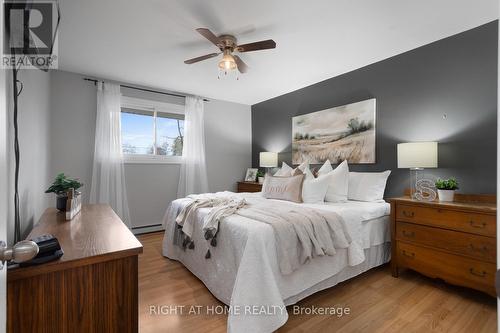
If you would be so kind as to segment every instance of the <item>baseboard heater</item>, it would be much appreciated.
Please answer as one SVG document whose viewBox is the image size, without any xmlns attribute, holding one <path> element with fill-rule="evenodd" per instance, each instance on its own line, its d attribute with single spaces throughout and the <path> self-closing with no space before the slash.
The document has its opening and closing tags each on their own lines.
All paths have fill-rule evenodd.
<svg viewBox="0 0 500 333">
<path fill-rule="evenodd" d="M 138 234 L 142 234 L 160 231 L 162 231 L 165 229 L 164 228 L 163 224 L 155 224 L 153 225 L 142 226 L 136 227 L 132 227 L 132 232 L 137 235 Z"/>
</svg>

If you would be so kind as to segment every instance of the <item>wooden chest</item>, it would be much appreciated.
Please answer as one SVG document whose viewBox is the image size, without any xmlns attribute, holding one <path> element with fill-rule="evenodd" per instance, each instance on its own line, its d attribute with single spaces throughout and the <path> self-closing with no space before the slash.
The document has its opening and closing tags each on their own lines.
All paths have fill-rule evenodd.
<svg viewBox="0 0 500 333">
<path fill-rule="evenodd" d="M 440 278 L 452 284 L 473 288 L 495 296 L 495 289 L 494 284 L 496 268 L 496 210 L 495 197 L 481 196 L 481 202 L 474 201 L 445 203 L 441 202 L 423 202 L 412 200 L 407 197 L 391 199 L 391 205 L 392 257 L 391 264 L 393 276 L 397 277 L 400 268 L 409 268 L 434 278 Z M 469 201 L 475 196 L 466 196 Z"/>
<path fill-rule="evenodd" d="M 142 251 L 142 245 L 108 205 L 84 205 L 81 212 L 70 221 L 65 221 L 65 214 L 61 214 L 54 208 L 48 208 L 28 237 L 28 239 L 45 234 L 52 234 L 58 239 L 65 254 L 58 260 L 35 266 L 10 269 L 7 273 L 7 332 L 60 332 L 83 333 L 113 332 L 126 333 L 138 332 L 138 256 Z"/>
</svg>

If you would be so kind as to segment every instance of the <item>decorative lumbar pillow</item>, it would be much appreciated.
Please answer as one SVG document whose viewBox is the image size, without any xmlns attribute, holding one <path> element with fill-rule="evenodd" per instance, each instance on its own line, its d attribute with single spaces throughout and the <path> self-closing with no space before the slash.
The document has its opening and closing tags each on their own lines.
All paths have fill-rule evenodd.
<svg viewBox="0 0 500 333">
<path fill-rule="evenodd" d="M 304 174 L 298 174 L 300 175 L 286 177 L 274 176 L 269 175 L 265 177 L 264 182 L 262 188 L 262 194 L 265 198 L 272 199 L 276 199 L 290 201 L 300 203 L 302 202 L 302 187 L 304 179 Z"/>
<path fill-rule="evenodd" d="M 273 175 L 276 176 L 280 176 L 282 177 L 286 176 L 290 176 L 292 171 L 295 170 L 289 166 L 289 165 L 284 162 L 282 162 L 282 167 Z"/>
<path fill-rule="evenodd" d="M 388 170 L 383 172 L 349 172 L 348 198 L 349 200 L 366 201 L 379 201 L 383 200 L 383 196 L 385 191 L 386 183 L 391 171 Z"/>
<path fill-rule="evenodd" d="M 325 201 L 330 202 L 344 202 L 348 200 L 349 173 L 348 162 L 345 160 L 341 163 L 334 169 L 332 167 L 328 159 L 319 170 L 318 173 L 318 177 L 323 176 L 327 176 L 329 180 L 329 184 L 327 192 L 325 197 Z"/>
<path fill-rule="evenodd" d="M 323 203 L 325 200 L 325 196 L 329 187 L 329 175 L 325 175 L 315 178 L 309 169 L 307 169 L 306 172 L 309 171 L 310 177 L 306 176 L 303 184 L 302 195 L 302 199 L 304 203 Z"/>
</svg>

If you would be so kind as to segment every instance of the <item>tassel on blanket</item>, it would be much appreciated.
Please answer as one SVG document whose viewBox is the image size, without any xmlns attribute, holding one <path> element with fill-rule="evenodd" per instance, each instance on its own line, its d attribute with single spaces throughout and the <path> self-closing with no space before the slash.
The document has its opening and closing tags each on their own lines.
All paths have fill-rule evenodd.
<svg viewBox="0 0 500 333">
<path fill-rule="evenodd" d="M 210 244 L 212 247 L 216 247 L 217 246 L 217 242 L 216 238 L 217 234 L 214 235 L 212 231 L 213 230 L 207 230 L 204 235 L 204 236 L 206 240 L 210 240 Z"/>
<path fill-rule="evenodd" d="M 190 241 L 189 237 L 188 237 L 184 238 L 184 239 L 182 243 L 182 247 L 185 251 L 188 244 Z"/>
<path fill-rule="evenodd" d="M 193 250 L 195 247 L 194 241 L 189 237 L 187 236 L 185 236 L 184 240 L 183 238 L 182 247 L 185 252 L 186 248 Z"/>
<path fill-rule="evenodd" d="M 204 237 L 206 240 L 210 240 L 209 239 L 214 237 L 213 232 L 212 234 L 212 230 L 207 230 L 204 235 Z"/>
</svg>

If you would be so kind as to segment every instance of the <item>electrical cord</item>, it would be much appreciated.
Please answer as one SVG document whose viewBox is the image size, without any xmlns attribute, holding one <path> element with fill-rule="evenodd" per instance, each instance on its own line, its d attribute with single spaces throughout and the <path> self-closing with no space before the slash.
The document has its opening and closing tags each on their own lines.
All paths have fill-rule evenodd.
<svg viewBox="0 0 500 333">
<path fill-rule="evenodd" d="M 22 81 L 18 80 L 18 76 L 19 68 L 14 67 L 12 72 L 13 80 L 13 87 L 14 109 L 13 115 L 14 135 L 14 145 L 15 167 L 14 190 L 14 243 L 21 241 L 20 226 L 19 196 L 18 184 L 19 186 L 19 176 L 20 156 L 19 137 L 18 114 L 18 98 L 23 90 L 23 86 Z M 18 84 L 20 84 L 20 88 L 18 90 Z"/>
</svg>

